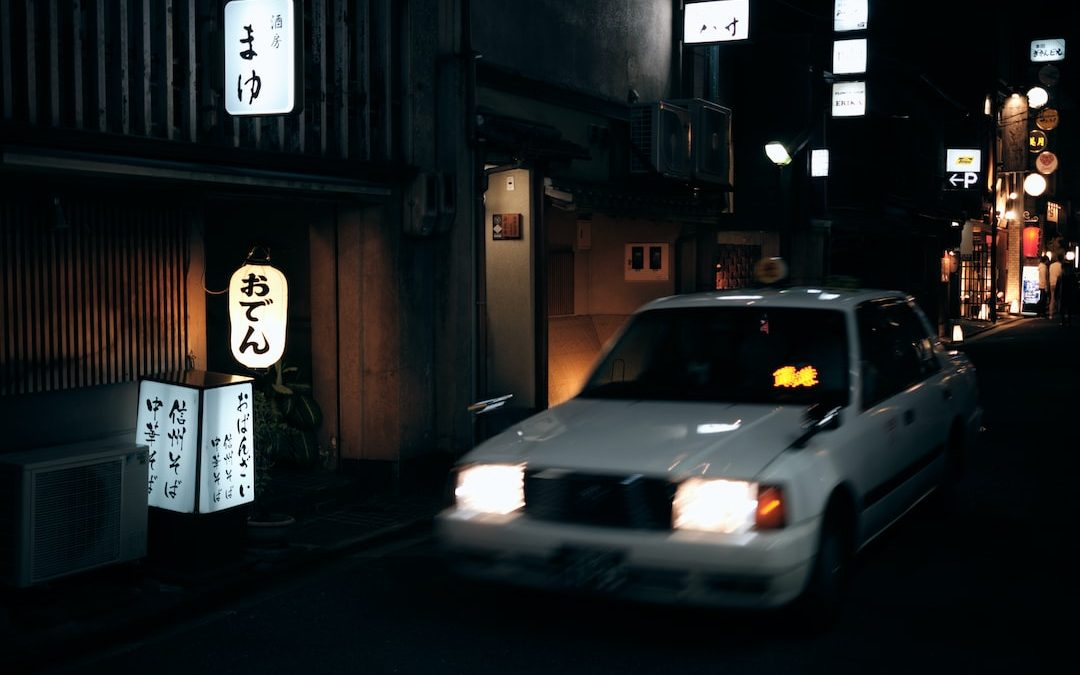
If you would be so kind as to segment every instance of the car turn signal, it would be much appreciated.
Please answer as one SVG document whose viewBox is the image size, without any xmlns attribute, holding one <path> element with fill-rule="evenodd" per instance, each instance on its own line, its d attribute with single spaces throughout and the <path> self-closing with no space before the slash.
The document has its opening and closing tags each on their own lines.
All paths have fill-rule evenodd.
<svg viewBox="0 0 1080 675">
<path fill-rule="evenodd" d="M 760 486 L 758 491 L 757 506 L 755 517 L 755 529 L 761 530 L 782 528 L 785 524 L 785 510 L 782 490 L 776 486 Z"/>
</svg>

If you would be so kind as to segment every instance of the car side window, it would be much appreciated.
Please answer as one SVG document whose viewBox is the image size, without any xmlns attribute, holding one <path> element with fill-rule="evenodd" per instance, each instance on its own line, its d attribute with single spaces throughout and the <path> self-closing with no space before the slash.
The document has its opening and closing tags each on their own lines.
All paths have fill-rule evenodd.
<svg viewBox="0 0 1080 675">
<path fill-rule="evenodd" d="M 895 327 L 897 347 L 904 351 L 905 367 L 910 368 L 911 380 L 909 384 L 922 380 L 940 370 L 940 365 L 934 352 L 934 344 L 927 330 L 924 322 L 911 303 L 898 302 L 884 306 L 884 313 L 890 324 Z"/>
<path fill-rule="evenodd" d="M 896 376 L 898 370 L 894 357 L 891 332 L 879 306 L 874 303 L 864 303 L 857 308 L 856 315 L 860 348 L 861 392 L 862 408 L 866 409 L 899 392 L 903 387 Z"/>
</svg>

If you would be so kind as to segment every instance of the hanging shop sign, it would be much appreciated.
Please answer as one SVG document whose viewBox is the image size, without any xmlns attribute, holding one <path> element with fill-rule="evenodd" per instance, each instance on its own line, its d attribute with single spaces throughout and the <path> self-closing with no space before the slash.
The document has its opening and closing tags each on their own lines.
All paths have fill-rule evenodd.
<svg viewBox="0 0 1080 675">
<path fill-rule="evenodd" d="M 945 172 L 943 190 L 969 190 L 977 188 L 979 184 L 979 178 L 982 166 L 981 150 L 970 148 L 946 148 Z"/>
<path fill-rule="evenodd" d="M 858 30 L 866 30 L 868 25 L 868 0 L 834 0 L 834 31 L 839 32 Z"/>
<path fill-rule="evenodd" d="M 1033 62 L 1047 62 L 1064 60 L 1065 56 L 1065 39 L 1041 39 L 1039 40 L 1033 40 L 1030 44 L 1030 60 Z"/>
<path fill-rule="evenodd" d="M 290 114 L 299 108 L 299 77 L 302 70 L 296 66 L 302 54 L 301 28 L 303 19 L 297 16 L 295 0 L 231 0 L 224 5 L 224 96 L 227 113 L 236 116 Z"/>
<path fill-rule="evenodd" d="M 171 378 L 148 377 L 140 380 L 135 443 L 148 445 L 148 506 L 181 513 L 211 513 L 251 502 L 254 498 L 255 458 L 252 378 L 201 371 L 187 371 Z"/>
<path fill-rule="evenodd" d="M 1058 223 L 1060 214 L 1061 205 L 1053 201 L 1047 200 L 1047 221 L 1049 222 Z"/>
<path fill-rule="evenodd" d="M 253 258 L 254 249 L 245 264 L 235 271 L 230 280 L 228 299 L 231 330 L 231 345 L 234 358 L 244 366 L 254 369 L 267 369 L 282 357 L 285 348 L 288 304 L 288 283 L 283 273 L 269 264 L 269 255 L 260 260 Z"/>
<path fill-rule="evenodd" d="M 1047 145 L 1047 137 L 1044 131 L 1036 129 L 1030 131 L 1028 135 L 1028 148 L 1030 152 L 1037 153 L 1046 149 Z"/>
<path fill-rule="evenodd" d="M 866 72 L 867 62 L 867 39 L 863 38 L 835 40 L 833 52 L 833 74 L 860 74 Z"/>
<path fill-rule="evenodd" d="M 1049 131 L 1054 129 L 1058 126 L 1059 120 L 1059 115 L 1057 110 L 1053 108 L 1045 108 L 1038 113 L 1036 117 L 1036 125 L 1040 130 Z"/>
<path fill-rule="evenodd" d="M 684 43 L 689 44 L 715 43 L 745 40 L 749 38 L 750 16 L 749 0 L 717 0 L 702 2 L 688 2 L 684 8 Z"/>
<path fill-rule="evenodd" d="M 1048 151 L 1044 151 L 1037 156 L 1035 161 L 1036 169 L 1039 173 L 1046 175 L 1054 173 L 1058 167 L 1058 159 L 1055 153 Z"/>
<path fill-rule="evenodd" d="M 829 173 L 829 149 L 812 149 L 810 156 L 810 177 L 828 177 Z"/>
<path fill-rule="evenodd" d="M 832 84 L 832 117 L 852 117 L 865 115 L 866 107 L 866 83 L 861 81 L 853 82 L 836 82 Z"/>
</svg>

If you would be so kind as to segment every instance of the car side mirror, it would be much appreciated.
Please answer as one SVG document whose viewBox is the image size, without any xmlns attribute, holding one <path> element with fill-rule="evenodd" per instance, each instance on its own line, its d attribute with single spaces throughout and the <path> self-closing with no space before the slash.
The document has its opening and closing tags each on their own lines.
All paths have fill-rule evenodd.
<svg viewBox="0 0 1080 675">
<path fill-rule="evenodd" d="M 840 416 L 842 406 L 820 402 L 811 405 L 804 411 L 802 427 L 803 432 L 791 445 L 795 448 L 803 448 L 813 436 L 822 431 L 838 429 L 842 420 Z"/>
<path fill-rule="evenodd" d="M 513 397 L 513 393 L 477 402 L 469 405 L 467 409 L 476 416 L 494 411 L 504 406 L 507 401 Z"/>
</svg>

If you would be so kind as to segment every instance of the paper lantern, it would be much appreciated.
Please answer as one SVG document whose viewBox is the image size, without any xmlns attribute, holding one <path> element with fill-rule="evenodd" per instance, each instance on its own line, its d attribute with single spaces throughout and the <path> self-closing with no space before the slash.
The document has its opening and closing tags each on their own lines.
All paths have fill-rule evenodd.
<svg viewBox="0 0 1080 675">
<path fill-rule="evenodd" d="M 254 369 L 267 369 L 283 356 L 286 338 L 288 299 L 288 283 L 283 273 L 266 262 L 255 262 L 250 259 L 232 275 L 229 286 L 229 308 L 231 331 L 231 347 L 234 358 L 246 367 Z"/>
<path fill-rule="evenodd" d="M 1024 227 L 1023 234 L 1023 246 L 1022 248 L 1024 257 L 1035 257 L 1038 255 L 1039 245 L 1041 238 L 1041 228 L 1032 226 Z"/>
</svg>

